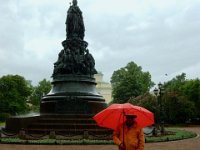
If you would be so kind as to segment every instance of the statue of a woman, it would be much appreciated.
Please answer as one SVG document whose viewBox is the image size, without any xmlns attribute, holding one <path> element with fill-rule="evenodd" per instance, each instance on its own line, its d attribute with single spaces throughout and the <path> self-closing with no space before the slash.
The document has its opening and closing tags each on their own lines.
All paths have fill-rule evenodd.
<svg viewBox="0 0 200 150">
<path fill-rule="evenodd" d="M 84 36 L 85 29 L 83 21 L 82 13 L 78 6 L 77 5 L 77 0 L 73 0 L 72 2 L 73 4 L 68 10 L 67 15 L 66 26 L 67 38 L 81 38 L 79 39 L 83 40 Z"/>
</svg>

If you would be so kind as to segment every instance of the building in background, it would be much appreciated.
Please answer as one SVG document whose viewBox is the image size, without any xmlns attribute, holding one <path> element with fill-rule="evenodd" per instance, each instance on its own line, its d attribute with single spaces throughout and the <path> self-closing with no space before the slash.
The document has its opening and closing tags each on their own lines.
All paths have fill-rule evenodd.
<svg viewBox="0 0 200 150">
<path fill-rule="evenodd" d="M 101 72 L 97 72 L 99 73 L 94 75 L 94 76 L 96 80 L 97 86 L 96 84 L 96 89 L 98 93 L 99 93 L 105 98 L 106 102 L 107 103 L 111 102 L 112 98 L 111 93 L 112 95 L 112 89 L 111 84 L 103 81 L 103 74 Z"/>
</svg>

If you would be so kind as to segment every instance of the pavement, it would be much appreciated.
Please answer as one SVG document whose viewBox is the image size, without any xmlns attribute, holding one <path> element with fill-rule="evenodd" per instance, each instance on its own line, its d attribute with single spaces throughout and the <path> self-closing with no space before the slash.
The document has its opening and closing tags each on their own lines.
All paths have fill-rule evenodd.
<svg viewBox="0 0 200 150">
<path fill-rule="evenodd" d="M 0 144 L 0 150 L 118 150 L 117 146 L 115 145 L 25 145 L 7 144 Z M 176 141 L 167 142 L 149 143 L 145 143 L 145 147 L 144 150 L 200 150 L 200 136 L 199 138 L 200 132 L 200 127 L 189 127 L 185 128 L 181 128 L 181 129 L 195 132 L 199 135 L 198 136 L 194 138 Z"/>
</svg>

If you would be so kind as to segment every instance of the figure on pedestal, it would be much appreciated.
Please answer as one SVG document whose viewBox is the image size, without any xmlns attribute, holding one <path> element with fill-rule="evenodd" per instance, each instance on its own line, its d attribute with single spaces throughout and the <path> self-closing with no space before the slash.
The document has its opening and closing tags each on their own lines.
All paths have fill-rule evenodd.
<svg viewBox="0 0 200 150">
<path fill-rule="evenodd" d="M 84 23 L 81 11 L 77 5 L 77 0 L 73 0 L 72 3 L 73 5 L 70 6 L 67 12 L 66 27 L 66 40 L 63 41 L 62 44 L 64 48 L 59 54 L 57 62 L 54 63 L 54 68 L 53 77 L 60 75 L 72 74 L 75 75 L 89 75 L 89 76 L 93 75 L 97 72 L 95 68 L 95 61 L 92 55 L 87 48 L 88 44 L 84 39 L 85 31 Z"/>
<path fill-rule="evenodd" d="M 77 5 L 77 0 L 73 0 L 72 2 L 73 4 L 68 10 L 67 14 L 66 25 L 67 38 L 79 38 L 83 40 L 84 36 L 85 29 L 83 21 L 82 13 L 78 6 Z"/>
</svg>

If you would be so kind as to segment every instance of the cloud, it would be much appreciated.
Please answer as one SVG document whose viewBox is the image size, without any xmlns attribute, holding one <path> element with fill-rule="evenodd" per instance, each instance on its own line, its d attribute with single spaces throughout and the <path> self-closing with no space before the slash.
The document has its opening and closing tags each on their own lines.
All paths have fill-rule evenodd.
<svg viewBox="0 0 200 150">
<path fill-rule="evenodd" d="M 123 1 L 119 0 L 86 0 L 77 2 L 83 13 L 84 22 L 86 28 L 85 39 L 89 44 L 88 48 L 94 57 L 96 62 L 96 69 L 100 71 L 104 74 L 104 80 L 109 82 L 111 76 L 114 71 L 126 66 L 128 62 L 133 61 L 143 68 L 144 71 L 150 71 L 153 82 L 165 81 L 170 79 L 183 72 L 185 72 L 188 78 L 195 78 L 200 76 L 199 67 L 200 69 L 200 55 L 199 51 L 200 45 L 200 32 L 199 28 L 200 24 L 200 12 L 198 11 L 200 4 L 199 0 L 184 0 L 180 1 L 176 0 L 161 1 L 157 0 L 127 0 Z M 58 54 L 62 48 L 61 42 L 66 39 L 65 26 L 66 15 L 70 0 L 59 0 L 59 2 L 55 0 L 23 0 L 13 1 L 9 0 L 1 2 L 0 11 L 0 33 L 2 38 L 0 40 L 0 63 L 1 65 L 0 76 L 8 74 L 19 74 L 30 80 L 35 84 L 45 78 L 50 79 L 53 69 L 53 63 L 57 60 Z M 168 76 L 164 76 L 167 72 Z"/>
</svg>

